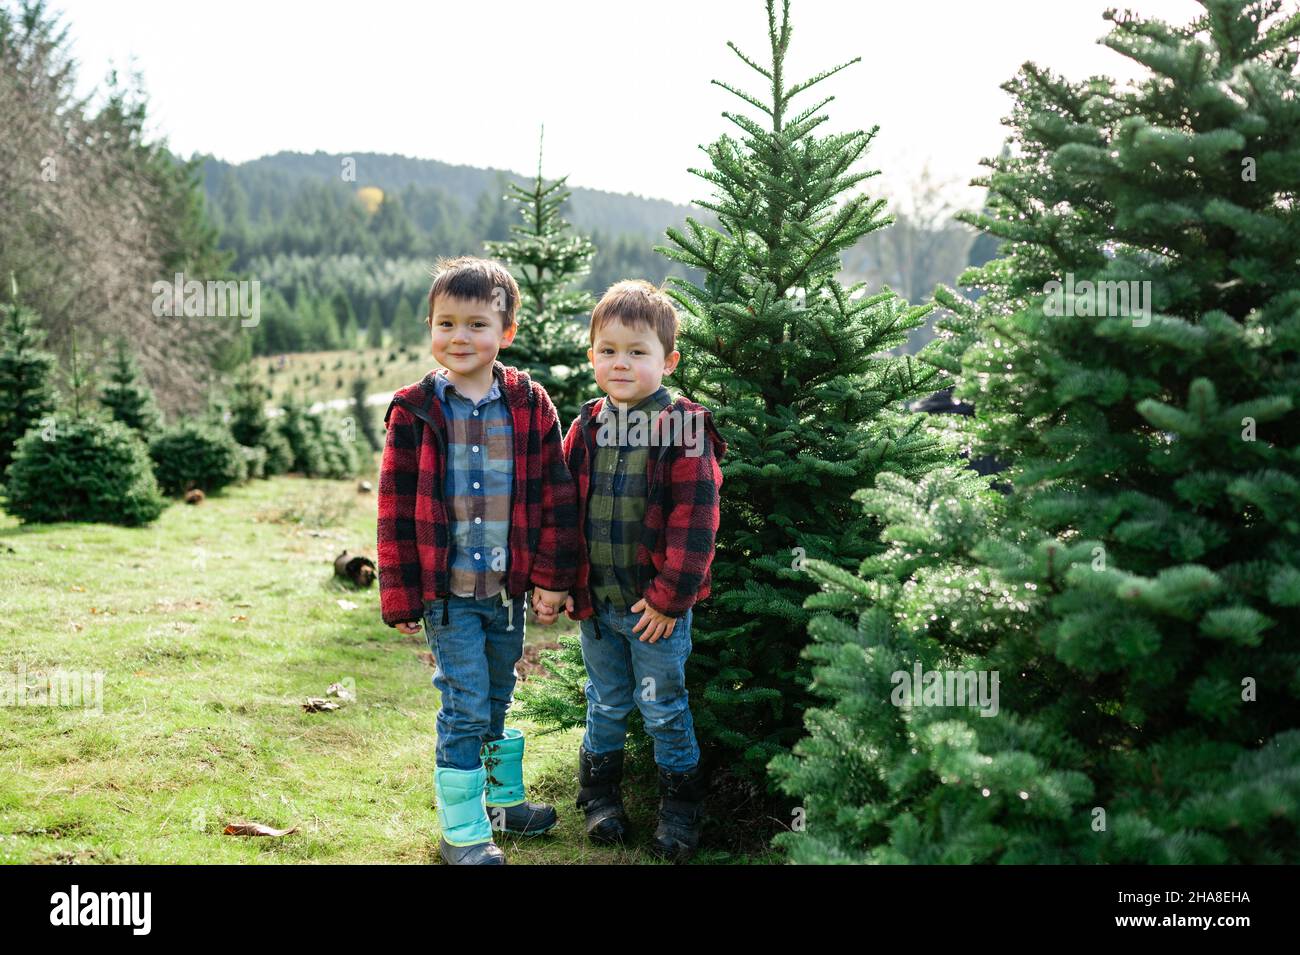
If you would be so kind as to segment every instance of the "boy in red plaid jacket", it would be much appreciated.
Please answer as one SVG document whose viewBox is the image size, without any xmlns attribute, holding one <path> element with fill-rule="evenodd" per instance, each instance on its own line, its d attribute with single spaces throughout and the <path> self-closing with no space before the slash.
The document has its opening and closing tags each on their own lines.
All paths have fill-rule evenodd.
<svg viewBox="0 0 1300 955">
<path fill-rule="evenodd" d="M 571 618 L 579 621 L 586 674 L 587 725 L 579 756 L 579 806 L 585 810 L 587 834 L 594 842 L 622 842 L 628 829 L 620 789 L 627 717 L 636 706 L 654 743 L 661 795 L 658 825 L 651 845 L 656 854 L 679 862 L 693 853 L 698 843 L 704 785 L 685 683 L 685 663 L 690 654 L 693 605 L 710 593 L 710 570 L 719 520 L 720 460 L 727 449 L 706 408 L 685 398 L 672 399 L 661 381 L 677 367 L 677 313 L 666 295 L 646 281 L 624 281 L 611 286 L 592 313 L 589 356 L 603 397 L 586 402 L 564 438 L 565 459 L 577 485 L 577 526 L 581 535 L 576 581 L 565 606 Z"/>
<path fill-rule="evenodd" d="M 435 662 L 434 685 L 440 691 L 435 779 L 443 859 L 452 864 L 504 864 L 504 855 L 491 839 L 493 827 L 530 835 L 547 831 L 558 822 L 553 807 L 526 800 L 522 772 L 523 734 L 504 725 L 515 683 L 514 665 L 523 653 L 525 592 L 532 588 L 534 609 L 554 619 L 576 577 L 576 491 L 564 461 L 559 420 L 548 393 L 529 376 L 496 360 L 500 350 L 514 339 L 519 290 L 511 274 L 497 262 L 465 257 L 441 262 L 430 293 L 431 354 L 444 367 L 396 393 L 385 417 L 387 432 L 378 489 L 378 563 L 382 620 L 406 634 L 418 633 L 422 620 Z"/>
</svg>

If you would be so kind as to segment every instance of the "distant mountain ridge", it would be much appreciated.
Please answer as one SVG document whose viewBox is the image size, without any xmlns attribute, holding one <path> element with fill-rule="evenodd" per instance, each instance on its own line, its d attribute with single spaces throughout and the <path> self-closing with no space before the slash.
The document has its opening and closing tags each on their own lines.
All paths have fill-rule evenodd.
<svg viewBox="0 0 1300 955">
<path fill-rule="evenodd" d="M 378 153 L 317 153 L 281 152 L 236 164 L 206 156 L 202 168 L 203 184 L 208 196 L 220 193 L 231 175 L 245 187 L 249 202 L 249 218 L 258 219 L 263 203 L 271 204 L 271 218 L 278 219 L 277 195 L 286 199 L 306 182 L 336 182 L 355 189 L 373 185 L 389 193 L 411 187 L 439 190 L 458 205 L 466 215 L 471 214 L 483 195 L 494 192 L 500 179 L 525 183 L 531 176 L 506 170 L 451 164 L 437 160 Z M 699 217 L 700 210 L 663 199 L 571 186 L 572 193 L 565 214 L 575 227 L 585 232 L 598 231 L 608 235 L 638 235 L 659 242 L 666 226 L 681 223 L 689 213 Z M 343 159 L 355 160 L 355 182 L 342 179 Z M 548 181 L 565 172 L 542 167 Z M 255 182 L 262 188 L 249 188 Z"/>
</svg>

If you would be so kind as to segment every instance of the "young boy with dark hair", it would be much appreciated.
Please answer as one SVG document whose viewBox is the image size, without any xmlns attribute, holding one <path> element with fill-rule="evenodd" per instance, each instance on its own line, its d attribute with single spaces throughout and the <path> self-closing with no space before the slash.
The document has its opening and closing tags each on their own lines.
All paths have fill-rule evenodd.
<svg viewBox="0 0 1300 955">
<path fill-rule="evenodd" d="M 421 620 L 436 664 L 433 683 L 441 695 L 437 727 L 435 789 L 441 830 L 440 855 L 449 864 L 504 864 L 504 853 L 492 842 L 492 827 L 530 835 L 547 831 L 558 822 L 553 807 L 526 800 L 522 768 L 524 735 L 505 725 L 524 639 L 526 590 L 533 589 L 533 608 L 554 619 L 576 577 L 576 492 L 564 462 L 560 426 L 553 403 L 540 384 L 498 360 L 499 351 L 514 339 L 520 294 L 515 280 L 500 263 L 463 257 L 439 262 L 429 296 L 430 353 L 444 367 L 397 391 L 385 415 L 387 434 L 378 486 L 378 557 L 382 619 L 405 634 L 419 633 Z"/>
<path fill-rule="evenodd" d="M 660 856 L 682 862 L 698 846 L 704 784 L 685 682 L 685 665 L 691 651 L 692 606 L 710 593 L 710 570 L 719 518 L 720 460 L 727 449 L 706 408 L 681 396 L 674 401 L 661 381 L 676 368 L 678 317 L 669 298 L 647 281 L 623 281 L 609 288 L 592 313 L 589 355 L 602 396 L 586 402 L 563 440 L 566 461 L 577 485 L 577 524 L 581 535 L 576 579 L 565 609 L 580 624 L 582 652 L 588 675 L 586 731 L 580 748 L 578 805 L 585 810 L 587 836 L 598 843 L 623 842 L 628 824 L 620 792 L 627 718 L 636 706 L 654 743 L 661 798 L 652 850 Z M 544 624 L 554 618 L 545 610 L 538 615 Z"/>
</svg>

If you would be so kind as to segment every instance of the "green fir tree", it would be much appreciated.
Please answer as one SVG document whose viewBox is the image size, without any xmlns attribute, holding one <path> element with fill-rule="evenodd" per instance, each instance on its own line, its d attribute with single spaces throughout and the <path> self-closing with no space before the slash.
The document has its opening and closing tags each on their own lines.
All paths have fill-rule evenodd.
<svg viewBox="0 0 1300 955">
<path fill-rule="evenodd" d="M 1300 392 L 1300 225 L 1294 186 L 1300 179 L 1300 16 L 1276 0 L 1202 0 L 1203 14 L 1184 27 L 1113 11 L 1105 44 L 1146 70 L 1140 81 L 1123 87 L 1101 77 L 1076 84 L 1030 64 L 1006 88 L 1015 95 L 1013 155 L 990 163 L 991 209 L 969 217 L 1003 242 L 1000 256 L 961 280 L 987 292 L 974 305 L 945 290 L 939 298 L 953 310 L 933 357 L 960 374 L 956 395 L 975 402 L 972 445 L 1007 462 L 1008 495 L 988 491 L 978 479 L 885 477 L 860 497 L 895 546 L 851 573 L 811 561 L 825 591 L 814 597 L 816 685 L 826 704 L 809 715 L 810 738 L 773 765 L 784 786 L 807 809 L 804 830 L 779 837 L 795 861 L 1018 863 L 1294 863 L 1300 860 Z M 942 695 L 899 706 L 891 696 L 914 670 L 1000 675 L 997 703 L 990 714 Z"/>
<path fill-rule="evenodd" d="M 529 188 L 511 182 L 507 199 L 517 204 L 523 224 L 511 225 L 512 240 L 486 243 L 486 254 L 507 264 L 515 275 L 521 294 L 517 333 L 504 359 L 543 384 L 556 407 L 563 428 L 578 415 L 582 402 L 596 394 L 586 358 L 588 339 L 583 323 L 575 319 L 590 312 L 595 303 L 589 292 L 576 287 L 589 272 L 596 249 L 589 239 L 575 232 L 560 215 L 571 194 L 566 187 L 567 176 L 548 183 L 542 176 L 542 149 L 539 137 L 538 170 Z"/>
<path fill-rule="evenodd" d="M 413 333 L 418 333 L 423 324 L 416 316 L 409 301 L 405 296 L 398 301 L 394 314 L 393 325 L 393 344 L 398 346 L 412 343 Z"/>
<path fill-rule="evenodd" d="M 377 300 L 372 300 L 368 312 L 366 335 L 366 346 L 375 349 L 382 349 L 384 345 L 384 330 L 380 306 Z"/>
<path fill-rule="evenodd" d="M 849 62 L 794 83 L 784 74 L 791 33 L 788 2 L 767 5 L 769 49 L 765 64 L 731 48 L 768 86 L 763 98 L 714 80 L 761 115 L 723 114 L 742 134 L 738 140 L 726 134 L 705 149 L 712 166 L 694 172 L 715 188 L 714 197 L 699 204 L 717 215 L 718 228 L 688 218 L 685 230 L 669 229 L 668 258 L 702 272 L 701 282 L 673 278 L 672 293 L 685 310 L 679 342 L 682 358 L 672 380 L 684 395 L 710 408 L 728 445 L 710 597 L 696 608 L 688 676 L 696 731 L 738 774 L 765 781 L 768 760 L 789 748 L 801 734 L 809 678 L 800 654 L 808 641 L 805 599 L 817 589 L 802 561 L 819 557 L 847 570 L 881 549 L 878 527 L 851 497 L 883 470 L 918 476 L 946 457 L 944 448 L 905 407 L 907 401 L 929 394 L 944 382 L 934 369 L 885 352 L 904 343 L 932 306 L 911 307 L 888 289 L 871 294 L 860 284 L 845 287 L 838 280 L 841 252 L 891 222 L 880 201 L 856 188 L 874 173 L 857 169 L 876 131 L 818 135 L 830 96 L 796 107 L 797 98 L 847 67 Z M 580 683 L 534 708 L 538 719 L 561 725 L 582 722 Z"/>
<path fill-rule="evenodd" d="M 10 277 L 11 297 L 8 303 L 0 306 L 0 479 L 8 467 L 18 440 L 31 428 L 37 425 L 54 411 L 57 395 L 53 382 L 57 359 L 43 348 L 45 333 L 38 323 L 37 313 L 19 303 L 17 283 Z"/>
<path fill-rule="evenodd" d="M 369 388 L 369 382 L 366 377 L 359 375 L 352 380 L 351 390 L 353 406 L 353 413 L 356 417 L 358 424 L 358 428 L 368 450 L 372 452 L 382 450 L 383 444 L 379 436 L 376 426 L 374 412 L 365 404 Z"/>
<path fill-rule="evenodd" d="M 100 402 L 109 412 L 113 420 L 119 421 L 139 434 L 147 443 L 162 426 L 163 417 L 151 390 L 140 381 L 139 369 L 126 341 L 120 337 L 115 344 L 113 362 L 110 368 L 109 381 L 102 389 L 99 398 Z"/>
</svg>

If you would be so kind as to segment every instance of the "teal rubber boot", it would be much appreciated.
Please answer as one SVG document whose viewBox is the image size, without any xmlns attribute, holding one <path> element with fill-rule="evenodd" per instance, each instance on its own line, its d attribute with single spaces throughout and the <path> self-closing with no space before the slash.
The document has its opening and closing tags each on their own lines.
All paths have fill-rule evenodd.
<svg viewBox="0 0 1300 955">
<path fill-rule="evenodd" d="M 523 777 L 523 757 L 525 742 L 522 731 L 506 727 L 503 739 L 485 743 L 481 751 L 487 777 L 485 802 L 491 827 L 521 835 L 537 835 L 547 832 L 558 823 L 558 816 L 551 805 L 526 801 Z"/>
<path fill-rule="evenodd" d="M 455 865 L 478 864 L 498 865 L 505 864 L 504 853 L 493 843 L 492 828 L 484 803 L 486 771 L 481 765 L 478 769 L 466 771 L 448 767 L 435 767 L 435 787 L 439 820 L 442 832 L 439 849 L 440 855 L 446 863 Z"/>
</svg>

